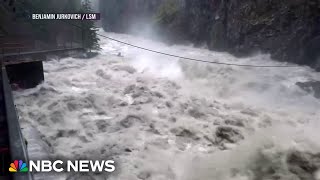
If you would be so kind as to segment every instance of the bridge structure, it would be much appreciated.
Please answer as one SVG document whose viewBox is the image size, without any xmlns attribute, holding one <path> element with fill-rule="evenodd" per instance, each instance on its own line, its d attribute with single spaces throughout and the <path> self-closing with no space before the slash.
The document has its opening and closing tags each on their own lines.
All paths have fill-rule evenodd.
<svg viewBox="0 0 320 180">
<path fill-rule="evenodd" d="M 32 88 L 44 81 L 43 66 L 43 61 L 49 60 L 48 56 L 69 56 L 70 53 L 85 52 L 85 50 L 80 42 L 71 41 L 60 43 L 60 45 L 51 46 L 47 46 L 42 42 L 37 44 L 36 40 L 29 34 L 21 34 L 13 32 L 12 31 L 19 29 L 21 24 L 10 22 L 16 10 L 14 6 L 14 0 L 0 0 L 0 180 L 34 180 L 33 174 L 29 172 L 23 173 L 13 173 L 9 172 L 10 164 L 16 160 L 21 160 L 28 164 L 29 160 L 26 140 L 22 133 L 17 112 L 14 103 L 14 99 L 12 93 L 12 88 Z M 27 24 L 22 27 L 28 30 L 28 25 Z"/>
</svg>

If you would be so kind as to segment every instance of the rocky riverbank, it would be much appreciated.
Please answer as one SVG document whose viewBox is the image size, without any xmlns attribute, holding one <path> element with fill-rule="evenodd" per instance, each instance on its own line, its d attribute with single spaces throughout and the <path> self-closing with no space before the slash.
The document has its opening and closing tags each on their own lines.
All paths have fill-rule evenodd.
<svg viewBox="0 0 320 180">
<path fill-rule="evenodd" d="M 206 44 L 211 50 L 226 51 L 238 56 L 249 55 L 258 51 L 265 53 L 270 53 L 274 59 L 281 61 L 287 61 L 310 66 L 317 70 L 320 70 L 320 2 L 317 0 L 286 0 L 282 1 L 274 0 L 245 0 L 241 1 L 231 0 L 203 0 L 199 1 L 189 0 L 154 0 L 150 1 L 136 0 L 123 0 L 119 1 L 101 1 L 101 10 L 105 20 L 103 24 L 106 30 L 118 32 L 126 32 L 132 28 L 132 23 L 140 22 L 133 28 L 141 30 L 141 21 L 146 22 L 152 25 L 157 33 L 175 42 L 183 42 L 188 41 L 200 45 Z M 113 7 L 112 11 L 106 7 Z"/>
</svg>

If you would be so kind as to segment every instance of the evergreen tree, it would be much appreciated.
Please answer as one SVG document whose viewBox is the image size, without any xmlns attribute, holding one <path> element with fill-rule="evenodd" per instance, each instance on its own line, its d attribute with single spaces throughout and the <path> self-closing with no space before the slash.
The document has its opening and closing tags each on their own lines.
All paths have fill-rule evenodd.
<svg viewBox="0 0 320 180">
<path fill-rule="evenodd" d="M 82 37 L 84 48 L 98 50 L 100 49 L 99 40 L 99 39 L 97 36 L 97 32 L 98 30 L 96 26 L 95 25 L 94 21 L 90 20 L 86 21 L 83 21 L 81 27 L 82 25 L 83 30 L 82 31 Z M 82 3 L 81 13 L 92 13 L 91 3 L 90 0 L 84 0 Z"/>
</svg>

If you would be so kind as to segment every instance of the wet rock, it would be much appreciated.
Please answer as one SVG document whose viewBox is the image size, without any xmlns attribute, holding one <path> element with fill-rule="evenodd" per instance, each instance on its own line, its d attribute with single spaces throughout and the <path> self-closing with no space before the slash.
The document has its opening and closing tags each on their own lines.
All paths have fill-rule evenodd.
<svg viewBox="0 0 320 180">
<path fill-rule="evenodd" d="M 239 141 L 244 139 L 244 137 L 239 130 L 236 129 L 231 127 L 225 126 L 222 126 L 218 127 L 215 134 L 216 136 L 216 142 L 219 143 L 226 142 L 233 143 L 237 143 Z"/>
<path fill-rule="evenodd" d="M 137 116 L 133 115 L 128 115 L 128 116 L 124 118 L 124 119 L 120 121 L 120 125 L 125 128 L 129 128 L 133 126 L 134 124 L 135 123 L 141 121 L 141 118 Z"/>
<path fill-rule="evenodd" d="M 298 82 L 295 84 L 305 91 L 311 93 L 313 93 L 314 97 L 318 98 L 319 100 L 320 98 L 320 81 L 310 81 L 306 82 Z"/>
</svg>

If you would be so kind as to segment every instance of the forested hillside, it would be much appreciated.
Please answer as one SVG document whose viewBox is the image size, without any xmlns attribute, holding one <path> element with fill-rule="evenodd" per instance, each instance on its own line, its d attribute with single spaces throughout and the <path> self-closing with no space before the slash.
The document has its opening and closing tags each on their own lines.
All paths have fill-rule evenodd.
<svg viewBox="0 0 320 180">
<path fill-rule="evenodd" d="M 147 17 L 147 23 L 151 24 L 155 27 L 156 31 L 174 42 L 189 41 L 199 45 L 206 44 L 210 49 L 230 52 L 236 55 L 247 55 L 254 52 L 259 51 L 271 54 L 273 58 L 282 61 L 288 61 L 311 66 L 320 70 L 319 56 L 320 48 L 320 2 L 316 0 L 238 0 L 155 0 L 148 1 L 142 0 L 114 0 L 104 1 L 102 0 L 100 4 L 104 19 L 104 28 L 109 31 L 124 32 L 130 27 L 131 23 L 137 21 L 137 15 Z"/>
</svg>

